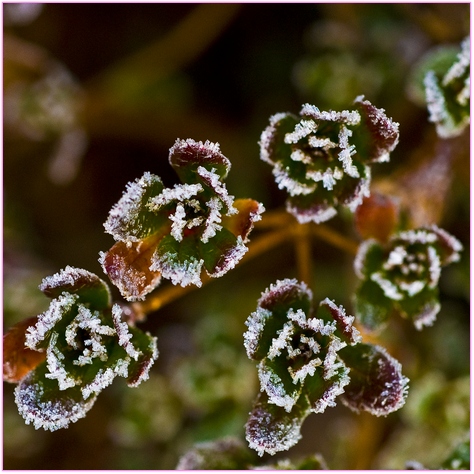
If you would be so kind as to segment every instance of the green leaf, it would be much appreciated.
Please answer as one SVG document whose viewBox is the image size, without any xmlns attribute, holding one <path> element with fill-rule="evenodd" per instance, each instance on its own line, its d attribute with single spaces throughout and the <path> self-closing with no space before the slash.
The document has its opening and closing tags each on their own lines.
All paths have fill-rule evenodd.
<svg viewBox="0 0 474 474">
<path fill-rule="evenodd" d="M 356 412 L 363 410 L 377 416 L 385 416 L 399 409 L 404 405 L 407 392 L 408 379 L 401 374 L 401 364 L 388 354 L 383 347 L 362 343 L 355 346 L 348 346 L 340 350 L 338 354 L 350 370 L 350 381 L 341 397 L 344 404 Z"/>
<path fill-rule="evenodd" d="M 388 321 L 393 309 L 393 302 L 387 298 L 378 284 L 370 280 L 365 280 L 358 287 L 354 296 L 354 311 L 358 321 L 367 329 L 371 331 L 381 330 L 385 326 Z"/>
<path fill-rule="evenodd" d="M 427 288 L 410 298 L 407 298 L 397 302 L 395 306 L 401 311 L 402 315 L 412 320 L 416 328 L 420 330 L 427 326 L 432 326 L 441 307 L 439 302 L 438 289 L 437 287 L 433 289 Z"/>
<path fill-rule="evenodd" d="M 108 287 L 106 283 L 94 274 L 82 269 L 66 266 L 65 269 L 51 276 L 44 278 L 39 288 L 47 296 L 51 298 L 57 297 L 64 292 L 78 295 L 82 301 L 87 302 L 90 308 L 100 310 L 111 306 L 111 295 Z"/>
<path fill-rule="evenodd" d="M 457 445 L 446 459 L 442 463 L 440 467 L 441 469 L 454 470 L 470 470 L 470 440 L 466 439 Z"/>
<path fill-rule="evenodd" d="M 249 443 L 250 448 L 254 449 L 261 456 L 265 453 L 273 455 L 280 451 L 287 450 L 296 444 L 301 438 L 300 428 L 303 422 L 310 412 L 308 403 L 302 396 L 290 414 L 282 408 L 268 402 L 268 396 L 264 393 L 260 393 L 257 398 L 253 407 L 246 425 L 246 438 Z"/>
<path fill-rule="evenodd" d="M 46 430 L 54 431 L 58 429 L 65 428 L 70 424 L 84 417 L 92 407 L 96 399 L 96 395 L 89 398 L 86 402 L 83 398 L 79 387 L 75 387 L 62 391 L 58 390 L 57 382 L 45 377 L 47 373 L 46 362 L 44 362 L 34 371 L 27 375 L 15 389 L 15 399 L 19 412 L 24 417 L 26 425 L 32 423 L 36 429 L 42 428 Z"/>
<path fill-rule="evenodd" d="M 231 166 L 230 161 L 222 154 L 218 143 L 213 143 L 209 141 L 203 142 L 197 142 L 192 139 L 177 139 L 169 153 L 169 162 L 180 178 L 183 183 L 195 183 L 199 181 L 197 173 L 197 169 L 201 166 L 210 171 L 214 170 L 222 180 L 226 178 Z"/>
<path fill-rule="evenodd" d="M 150 210 L 147 205 L 151 198 L 160 194 L 164 190 L 164 185 L 159 177 L 148 172 L 134 182 L 128 184 L 126 190 L 121 198 L 112 208 L 104 225 L 106 231 L 113 236 L 116 241 L 136 242 L 144 239 L 158 232 L 160 232 L 163 226 L 169 228 L 170 223 L 165 214 L 158 214 Z"/>
</svg>

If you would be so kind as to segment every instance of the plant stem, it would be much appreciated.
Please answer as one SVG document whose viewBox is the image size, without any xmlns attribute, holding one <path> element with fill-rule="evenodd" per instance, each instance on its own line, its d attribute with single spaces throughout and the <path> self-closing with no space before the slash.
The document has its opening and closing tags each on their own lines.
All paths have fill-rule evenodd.
<svg viewBox="0 0 474 474">
<path fill-rule="evenodd" d="M 305 282 L 311 287 L 312 285 L 312 262 L 310 232 L 309 226 L 305 224 L 300 224 L 294 229 L 295 237 L 295 244 L 296 258 L 299 280 Z"/>
<path fill-rule="evenodd" d="M 342 235 L 336 231 L 325 225 L 321 224 L 316 225 L 312 223 L 311 228 L 312 233 L 317 237 L 336 247 L 349 253 L 353 255 L 357 254 L 359 244 L 356 242 Z"/>
</svg>

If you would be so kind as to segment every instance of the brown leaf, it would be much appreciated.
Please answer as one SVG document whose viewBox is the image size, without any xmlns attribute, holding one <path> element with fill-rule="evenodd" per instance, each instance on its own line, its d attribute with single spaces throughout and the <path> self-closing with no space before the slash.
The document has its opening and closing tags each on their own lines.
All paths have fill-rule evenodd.
<svg viewBox="0 0 474 474">
<path fill-rule="evenodd" d="M 161 278 L 161 273 L 157 271 L 151 271 L 149 268 L 151 264 L 151 259 L 156 249 L 157 242 L 162 236 L 157 233 L 145 239 L 137 242 L 131 242 L 127 243 L 120 241 L 111 247 L 111 249 L 103 254 L 101 259 L 101 263 L 105 272 L 127 300 L 132 301 L 143 299 L 144 296 L 159 285 Z"/>
<path fill-rule="evenodd" d="M 355 210 L 355 223 L 356 229 L 360 236 L 365 240 L 370 238 L 374 238 L 382 242 L 387 241 L 390 236 L 395 230 L 398 222 L 399 214 L 398 204 L 391 198 L 382 194 L 373 192 L 368 198 L 365 198 L 361 205 Z"/>
<path fill-rule="evenodd" d="M 263 210 L 260 203 L 251 199 L 238 199 L 234 201 L 233 205 L 239 212 L 230 216 L 223 216 L 222 222 L 225 227 L 237 237 L 240 236 L 245 240 L 252 229 L 255 221 L 260 219 L 260 215 Z"/>
<path fill-rule="evenodd" d="M 25 335 L 27 328 L 36 324 L 38 317 L 36 316 L 22 321 L 12 326 L 8 332 L 3 337 L 3 380 L 9 382 L 16 383 L 25 377 L 28 373 L 36 368 L 39 364 L 45 360 L 46 354 L 43 352 L 36 351 L 25 347 Z"/>
</svg>

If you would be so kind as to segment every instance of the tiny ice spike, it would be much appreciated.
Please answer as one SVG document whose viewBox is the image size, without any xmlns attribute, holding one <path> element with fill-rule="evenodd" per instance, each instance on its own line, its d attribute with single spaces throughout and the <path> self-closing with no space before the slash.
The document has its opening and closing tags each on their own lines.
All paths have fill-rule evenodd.
<svg viewBox="0 0 474 474">
<path fill-rule="evenodd" d="M 48 310 L 38 316 L 36 324 L 26 329 L 25 344 L 29 349 L 46 353 L 46 359 L 20 381 L 15 390 L 15 399 L 20 413 L 28 424 L 33 423 L 36 429 L 41 428 L 52 431 L 63 428 L 85 416 L 94 403 L 98 394 L 111 383 L 116 376 L 125 377 L 129 386 L 134 387 L 149 378 L 149 370 L 158 356 L 156 338 L 122 321 L 122 309 L 115 303 L 112 307 L 109 289 L 105 283 L 95 275 L 84 270 L 67 266 L 64 270 L 43 280 L 40 289 L 52 299 Z"/>
<path fill-rule="evenodd" d="M 265 452 L 271 454 L 288 449 L 301 439 L 300 428 L 305 418 L 311 413 L 323 413 L 325 409 L 336 405 L 335 399 L 346 392 L 343 402 L 354 410 L 365 410 L 378 416 L 390 414 L 404 404 L 407 379 L 401 375 L 400 364 L 379 347 L 361 343 L 361 335 L 353 325 L 354 317 L 345 314 L 345 310 L 327 298 L 321 301 L 313 318 L 312 291 L 304 284 L 291 278 L 275 282 L 261 295 L 257 309 L 246 321 L 248 329 L 244 336 L 244 344 L 249 358 L 259 362 L 258 369 L 261 391 L 255 403 L 246 427 L 249 446 L 261 455 Z M 355 370 L 356 377 L 351 379 L 351 369 Z M 370 353 L 370 363 L 366 361 Z"/>
<path fill-rule="evenodd" d="M 235 199 L 228 193 L 223 181 L 230 170 L 230 162 L 221 152 L 217 143 L 178 139 L 170 150 L 169 161 L 183 183 L 167 189 L 159 177 L 148 173 L 128 186 L 123 196 L 112 209 L 104 226 L 117 242 L 109 251 L 101 254 L 100 261 L 104 270 L 126 299 L 130 301 L 139 300 L 159 285 L 162 277 L 170 279 L 173 284 L 201 286 L 201 274 L 204 269 L 210 277 L 220 277 L 236 265 L 248 249 L 245 244 L 255 221 L 259 220 L 264 209 L 263 205 L 251 199 Z"/>
<path fill-rule="evenodd" d="M 371 169 L 369 164 L 389 161 L 389 156 L 399 142 L 398 124 L 386 116 L 383 109 L 376 108 L 367 100 L 360 96 L 354 102 L 356 110 L 339 112 L 333 111 L 325 112 L 310 104 L 303 105 L 299 117 L 289 113 L 279 113 L 271 117 L 269 125 L 262 134 L 259 142 L 261 159 L 273 166 L 273 174 L 280 189 L 286 189 L 289 195 L 287 202 L 287 210 L 295 216 L 300 223 L 313 222 L 318 223 L 326 221 L 335 216 L 340 205 L 346 206 L 353 212 L 370 193 Z"/>
<path fill-rule="evenodd" d="M 435 123 L 437 134 L 442 138 L 450 138 L 460 135 L 470 123 L 470 38 L 468 37 L 461 43 L 461 51 L 454 62 L 444 75 L 435 73 L 435 71 L 431 70 L 427 72 L 424 81 L 427 105 L 430 115 L 429 120 Z"/>
<path fill-rule="evenodd" d="M 459 260 L 462 246 L 458 240 L 447 232 L 434 225 L 429 227 L 395 233 L 385 245 L 373 239 L 368 239 L 361 244 L 354 262 L 355 271 L 361 282 L 356 292 L 355 305 L 356 315 L 362 324 L 371 330 L 380 328 L 385 324 L 392 310 L 395 309 L 412 321 L 418 330 L 433 324 L 440 309 L 438 298 L 438 285 L 442 266 Z"/>
</svg>

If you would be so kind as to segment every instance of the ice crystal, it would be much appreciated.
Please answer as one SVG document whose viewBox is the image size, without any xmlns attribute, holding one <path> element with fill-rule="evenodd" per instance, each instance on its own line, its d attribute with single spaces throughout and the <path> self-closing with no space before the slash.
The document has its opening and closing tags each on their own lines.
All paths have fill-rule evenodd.
<svg viewBox="0 0 474 474">
<path fill-rule="evenodd" d="M 384 244 L 371 239 L 362 243 L 354 262 L 355 271 L 361 282 L 356 294 L 356 313 L 362 323 L 372 329 L 373 317 L 377 310 L 387 314 L 380 319 L 385 320 L 391 308 L 397 309 L 403 316 L 410 318 L 418 329 L 433 323 L 440 308 L 437 288 L 443 266 L 458 260 L 462 245 L 456 238 L 436 226 L 426 228 L 414 229 L 396 233 Z"/>
<path fill-rule="evenodd" d="M 301 425 L 310 412 L 323 413 L 327 407 L 335 406 L 337 397 L 345 393 L 345 387 L 351 384 L 362 392 L 369 389 L 363 385 L 368 372 L 377 386 L 370 394 L 374 397 L 398 398 L 400 389 L 399 367 L 387 354 L 383 354 L 387 363 L 383 371 L 373 372 L 372 367 L 355 365 L 361 352 L 356 349 L 362 340 L 360 333 L 353 325 L 354 317 L 346 314 L 345 309 L 327 298 L 321 302 L 313 317 L 312 293 L 306 285 L 294 279 L 284 279 L 272 284 L 262 295 L 258 302 L 257 310 L 250 315 L 246 322 L 248 329 L 244 335 L 244 344 L 249 358 L 258 361 L 258 372 L 261 392 L 247 422 L 247 438 L 249 445 L 261 455 L 265 452 L 272 454 L 293 446 L 299 439 Z M 375 403 L 363 405 L 354 390 L 355 404 L 373 413 Z M 390 403 L 386 410 L 386 414 L 400 407 L 400 403 Z M 351 366 L 357 370 L 357 381 L 352 383 Z M 389 383 L 393 384 L 395 394 L 390 390 Z M 340 357 L 343 350 L 348 354 Z M 387 381 L 381 390 L 381 383 Z M 382 382 L 379 377 L 385 377 Z"/>
<path fill-rule="evenodd" d="M 191 139 L 183 140 L 178 139 L 170 150 L 169 161 L 183 182 L 171 188 L 164 187 L 160 179 L 148 173 L 134 183 L 129 184 L 126 191 L 117 204 L 113 207 L 105 224 L 105 228 L 118 242 L 107 252 L 101 253 L 100 260 L 104 270 L 126 299 L 133 301 L 142 299 L 160 283 L 162 277 L 169 279 L 176 285 L 201 285 L 201 273 L 205 270 L 211 277 L 219 277 L 234 267 L 247 250 L 245 243 L 254 223 L 264 211 L 263 205 L 252 200 L 236 200 L 229 194 L 223 181 L 230 168 L 230 161 L 220 152 L 219 143 L 197 142 Z"/>
<path fill-rule="evenodd" d="M 53 276 L 45 278 L 40 287 L 52 299 L 49 309 L 38 316 L 34 324 L 25 330 L 25 345 L 31 350 L 45 352 L 46 358 L 21 380 L 16 390 L 16 399 L 20 413 L 28 423 L 33 422 L 36 428 L 42 427 L 51 430 L 63 428 L 83 417 L 93 404 L 97 394 L 112 383 L 116 376 L 126 377 L 130 386 L 135 386 L 148 377 L 148 372 L 157 356 L 156 339 L 123 321 L 123 313 L 119 305 L 111 305 L 109 288 L 96 276 L 86 271 L 68 266 Z"/>
<path fill-rule="evenodd" d="M 398 124 L 387 117 L 382 109 L 378 109 L 361 96 L 356 98 L 354 104 L 358 110 L 337 112 L 333 111 L 325 112 L 310 104 L 303 104 L 299 117 L 288 113 L 280 113 L 272 116 L 269 124 L 262 134 L 259 142 L 261 159 L 272 165 L 274 178 L 280 189 L 285 189 L 289 195 L 286 205 L 288 212 L 293 213 L 300 223 L 312 221 L 318 223 L 326 221 L 334 216 L 341 205 L 347 207 L 353 212 L 370 193 L 371 170 L 369 164 L 379 162 L 388 161 L 389 155 L 398 143 Z"/>
</svg>

